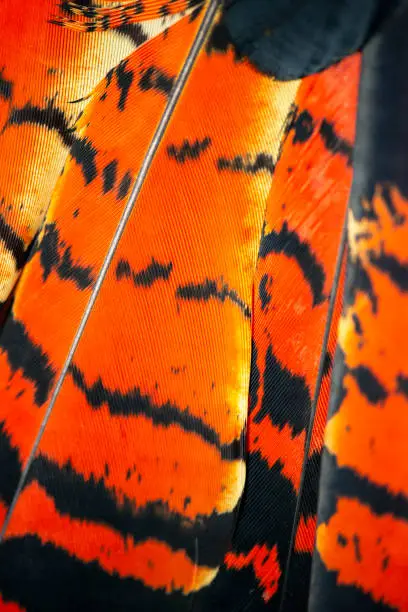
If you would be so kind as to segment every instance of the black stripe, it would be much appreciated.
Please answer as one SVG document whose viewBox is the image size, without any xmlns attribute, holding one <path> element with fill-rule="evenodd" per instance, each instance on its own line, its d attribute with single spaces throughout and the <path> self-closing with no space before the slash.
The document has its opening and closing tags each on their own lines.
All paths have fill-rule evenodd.
<svg viewBox="0 0 408 612">
<path fill-rule="evenodd" d="M 148 40 L 148 37 L 139 23 L 125 23 L 115 28 L 115 31 L 131 40 L 135 47 L 138 47 Z"/>
<path fill-rule="evenodd" d="M 259 423 L 265 418 L 269 418 L 274 425 L 282 427 L 289 423 L 295 436 L 306 429 L 310 419 L 311 403 L 310 393 L 304 378 L 294 374 L 289 370 L 282 366 L 274 354 L 271 346 L 269 346 L 266 353 L 264 375 L 264 392 L 260 409 L 254 418 L 255 422 Z"/>
<path fill-rule="evenodd" d="M 11 503 L 21 477 L 21 466 L 18 449 L 12 445 L 11 438 L 5 428 L 5 423 L 0 421 L 0 498 L 9 506 Z"/>
<path fill-rule="evenodd" d="M 220 157 L 217 161 L 217 167 L 219 171 L 227 170 L 231 170 L 234 172 L 243 172 L 249 174 L 255 174 L 263 170 L 265 170 L 272 174 L 274 173 L 275 165 L 272 156 L 266 153 L 258 153 L 255 158 L 250 155 L 238 155 L 233 158 Z"/>
<path fill-rule="evenodd" d="M 260 453 L 256 452 L 248 454 L 246 483 L 232 542 L 232 550 L 237 554 L 241 553 L 246 555 L 257 545 L 261 546 L 265 544 L 270 550 L 277 545 L 277 556 L 281 569 L 285 565 L 293 518 L 296 506 L 296 495 L 291 484 L 282 474 L 282 465 L 278 462 L 270 469 Z M 254 607 L 260 596 L 259 585 L 251 569 L 249 573 L 242 571 L 228 571 L 229 579 L 225 583 L 217 585 L 217 590 L 214 594 L 214 603 L 218 604 L 228 599 L 236 605 L 230 603 L 226 610 L 258 610 Z M 280 577 L 278 590 L 268 606 L 272 606 L 279 598 L 282 577 Z M 240 587 L 241 575 L 243 581 L 251 586 L 243 593 Z M 202 595 L 207 605 L 211 600 L 212 591 L 210 586 L 207 600 L 207 594 Z M 197 594 L 197 609 L 200 610 L 200 594 Z M 203 606 L 203 612 L 213 608 Z M 215 610 L 223 610 L 220 604 Z"/>
<path fill-rule="evenodd" d="M 43 273 L 43 281 L 45 282 L 53 270 L 63 280 L 70 280 L 74 282 L 79 289 L 83 290 L 90 287 L 94 282 L 92 266 L 83 266 L 73 261 L 70 247 L 60 240 L 59 231 L 55 223 L 50 223 L 45 226 L 43 236 L 41 242 L 35 246 L 35 252 L 40 252 L 40 262 Z"/>
<path fill-rule="evenodd" d="M 165 94 L 166 96 L 170 94 L 174 84 L 174 78 L 168 75 L 158 68 L 154 66 L 151 66 L 143 71 L 142 75 L 139 81 L 139 86 L 141 90 L 146 91 L 153 89 L 160 92 Z"/>
<path fill-rule="evenodd" d="M 153 258 L 150 264 L 144 269 L 137 272 L 134 271 L 127 260 L 121 259 L 118 263 L 116 269 L 116 276 L 117 280 L 121 280 L 124 278 L 129 279 L 131 278 L 135 286 L 150 287 L 159 279 L 168 280 L 172 271 L 173 266 L 171 262 L 168 264 L 162 264 L 158 262 Z"/>
<path fill-rule="evenodd" d="M 328 150 L 333 154 L 337 154 L 345 157 L 348 166 L 352 166 L 353 148 L 350 142 L 338 136 L 335 131 L 334 124 L 324 119 L 321 124 L 319 131 L 325 145 Z"/>
<path fill-rule="evenodd" d="M 323 292 L 326 277 L 324 269 L 313 253 L 310 246 L 307 242 L 302 242 L 300 238 L 296 232 L 289 229 L 286 221 L 285 221 L 280 232 L 273 231 L 262 238 L 259 254 L 259 258 L 266 258 L 270 253 L 284 254 L 288 257 L 295 259 L 299 265 L 307 282 L 310 286 L 314 299 L 314 306 L 318 305 L 325 301 L 326 297 Z"/>
<path fill-rule="evenodd" d="M 395 256 L 384 253 L 377 256 L 371 252 L 370 257 L 370 261 L 372 265 L 389 276 L 390 280 L 397 286 L 400 291 L 404 292 L 408 292 L 408 264 L 398 260 Z"/>
<path fill-rule="evenodd" d="M 285 134 L 287 135 L 293 131 L 293 144 L 302 144 L 308 141 L 312 136 L 316 127 L 312 116 L 308 110 L 302 110 L 299 114 L 299 110 L 297 106 L 292 106 L 286 121 Z"/>
<path fill-rule="evenodd" d="M 27 103 L 23 108 L 13 108 L 7 123 L 7 125 L 21 125 L 26 123 L 43 126 L 49 129 L 57 132 L 66 147 L 70 147 L 74 142 L 74 138 L 73 129 L 69 127 L 68 122 L 63 111 L 51 103 L 46 107 L 43 108 Z"/>
<path fill-rule="evenodd" d="M 258 352 L 256 344 L 254 339 L 252 336 L 251 366 L 250 369 L 249 403 L 249 412 L 251 413 L 256 407 L 258 403 L 260 383 L 261 381 L 261 374 L 258 365 Z"/>
<path fill-rule="evenodd" d="M 227 513 L 219 515 L 214 512 L 208 516 L 201 515 L 194 521 L 169 509 L 168 504 L 164 502 L 150 502 L 139 508 L 136 502 L 122 495 L 119 502 L 115 497 L 114 492 L 108 489 L 103 478 L 97 479 L 92 475 L 87 480 L 68 463 L 60 468 L 57 463 L 40 454 L 33 463 L 25 486 L 36 480 L 44 488 L 48 496 L 53 498 L 56 508 L 61 515 L 68 515 L 72 518 L 108 526 L 114 529 L 124 537 L 131 535 L 136 544 L 151 538 L 166 542 L 173 550 L 184 550 L 193 562 L 196 558 L 198 544 L 200 564 L 215 568 L 220 564 L 229 543 L 231 529 L 235 513 Z M 109 471 L 109 463 L 105 468 Z M 136 472 L 132 477 L 137 478 Z"/>
<path fill-rule="evenodd" d="M 9 80 L 4 77 L 2 71 L 0 71 L 0 98 L 4 99 L 5 100 L 11 100 L 13 94 L 13 90 L 14 86 L 13 82 Z"/>
<path fill-rule="evenodd" d="M 139 389 L 135 388 L 126 393 L 108 390 L 99 379 L 90 386 L 86 385 L 84 376 L 77 366 L 73 365 L 69 369 L 74 383 L 85 395 L 88 403 L 93 409 L 97 409 L 106 404 L 112 415 L 132 416 L 143 415 L 157 425 L 168 427 L 172 425 L 177 425 L 187 432 L 191 432 L 202 438 L 205 442 L 214 446 L 219 450 L 222 459 L 229 460 L 236 460 L 243 458 L 244 448 L 242 438 L 229 444 L 221 444 L 218 432 L 205 423 L 202 419 L 190 413 L 188 408 L 182 410 L 169 402 L 159 406 L 154 404 L 148 395 L 143 395 Z"/>
<path fill-rule="evenodd" d="M 296 536 L 303 506 L 308 506 L 308 500 L 306 496 L 310 494 L 310 491 L 305 491 L 306 487 L 313 487 L 313 471 L 311 475 L 312 480 L 307 481 L 305 477 L 309 476 L 306 471 L 308 467 L 313 469 L 314 462 L 308 463 L 308 457 L 313 435 L 313 430 L 324 373 L 325 360 L 329 344 L 330 334 L 340 282 L 343 263 L 345 259 L 347 239 L 347 223 L 344 221 L 341 233 L 335 265 L 334 274 L 326 320 L 321 340 L 322 344 L 320 353 L 319 366 L 314 391 L 309 421 L 306 427 L 306 437 L 303 456 L 303 462 L 301 476 L 298 493 L 297 505 L 293 521 L 291 536 L 289 542 L 289 546 L 287 562 L 283 572 L 284 580 L 282 589 L 282 593 L 279 612 L 283 612 L 287 604 L 286 599 L 288 589 L 292 556 L 295 548 Z M 312 496 L 311 502 L 316 503 Z M 317 489 L 316 481 L 315 485 Z"/>
<path fill-rule="evenodd" d="M 356 301 L 357 296 L 360 292 L 365 294 L 369 298 L 373 314 L 377 314 L 378 304 L 378 298 L 374 291 L 374 288 L 367 272 L 358 258 L 354 260 L 349 258 L 347 264 L 346 286 L 345 290 L 346 300 L 345 299 L 347 305 L 354 305 Z"/>
<path fill-rule="evenodd" d="M 321 452 L 315 451 L 311 456 L 304 459 L 304 468 L 305 472 L 304 477 L 304 486 L 302 492 L 299 511 L 299 519 L 301 515 L 305 520 L 317 514 L 319 481 L 321 464 Z"/>
<path fill-rule="evenodd" d="M 186 300 L 207 301 L 213 298 L 217 299 L 223 303 L 228 300 L 237 305 L 246 318 L 250 318 L 251 314 L 250 307 L 240 298 L 235 290 L 229 288 L 229 286 L 221 281 L 221 284 L 214 280 L 206 279 L 204 282 L 195 284 L 191 283 L 179 286 L 176 291 L 176 297 L 180 299 Z"/>
<path fill-rule="evenodd" d="M 308 553 L 301 553 L 293 551 L 291 556 L 285 600 L 282 609 L 286 612 L 308 612 L 308 601 L 310 589 L 310 579 L 312 567 L 312 554 Z M 319 612 L 331 612 L 331 609 L 326 609 L 322 608 Z M 347 609 L 343 612 L 352 612 Z"/>
<path fill-rule="evenodd" d="M 190 9 L 198 6 L 199 5 L 203 4 L 203 0 L 189 0 L 188 3 L 188 8 Z"/>
<path fill-rule="evenodd" d="M 203 152 L 204 152 L 209 148 L 211 144 L 211 140 L 208 136 L 201 140 L 196 140 L 192 142 L 186 139 L 183 142 L 180 146 L 173 144 L 167 146 L 167 153 L 169 157 L 175 159 L 179 163 L 183 163 L 189 160 L 195 160 L 199 158 Z"/>
<path fill-rule="evenodd" d="M 369 594 L 363 592 L 354 586 L 347 586 L 339 582 L 337 572 L 328 571 L 322 562 L 320 556 L 317 552 L 314 557 L 312 574 L 311 589 L 308 612 L 343 612 L 347 611 L 370 612 L 391 612 L 396 609 L 389 606 L 382 602 L 374 601 Z"/>
<path fill-rule="evenodd" d="M 265 273 L 259 283 L 259 298 L 261 302 L 261 309 L 266 312 L 270 311 L 268 307 L 272 300 L 271 294 L 269 290 L 272 286 L 273 280 L 272 276 Z"/>
<path fill-rule="evenodd" d="M 296 494 L 291 483 L 282 473 L 282 463 L 278 461 L 270 468 L 259 452 L 254 453 L 250 452 L 247 461 L 247 474 L 243 498 L 240 508 L 240 518 L 236 526 L 233 543 L 234 550 L 247 554 L 256 544 L 266 544 L 270 549 L 277 544 L 280 562 L 286 554 L 296 503 Z M 267 515 L 264 513 L 267 508 Z"/>
<path fill-rule="evenodd" d="M 112 190 L 114 186 L 116 181 L 117 174 L 118 160 L 113 160 L 103 168 L 103 193 L 105 194 L 111 190 Z"/>
<path fill-rule="evenodd" d="M 164 589 L 150 589 L 138 580 L 120 577 L 117 573 L 109 574 L 95 561 L 86 563 L 71 555 L 66 551 L 49 543 L 42 544 L 38 537 L 31 535 L 5 540 L 0 547 L 0 591 L 4 600 L 16 601 L 29 612 L 127 612 L 136 610 L 154 612 L 188 612 L 191 599 L 182 595 L 179 591 L 166 595 Z"/>
<path fill-rule="evenodd" d="M 13 372 L 20 370 L 25 378 L 33 382 L 35 389 L 35 403 L 40 406 L 46 402 L 55 377 L 56 373 L 47 355 L 40 346 L 31 341 L 23 323 L 13 318 L 10 314 L 0 336 L 0 349 L 6 353 L 10 367 Z"/>
<path fill-rule="evenodd" d="M 25 245 L 23 239 L 14 231 L 12 227 L 7 224 L 3 216 L 0 213 L 0 240 L 2 240 L 8 249 L 13 255 L 18 269 L 22 268 L 24 264 L 26 259 L 25 254 Z"/>
<path fill-rule="evenodd" d="M 321 477 L 320 481 L 319 518 L 319 523 L 327 523 L 335 513 L 338 498 L 342 497 L 359 500 L 362 504 L 367 505 L 376 515 L 389 514 L 399 519 L 408 520 L 408 498 L 402 494 L 393 494 L 384 486 L 373 483 L 367 478 L 348 468 L 339 467 L 336 458 L 325 449 L 323 453 Z"/>
<path fill-rule="evenodd" d="M 62 280 L 71 280 L 81 289 L 85 289 L 89 287 L 93 284 L 92 267 L 84 267 L 79 264 L 74 263 L 71 253 L 71 247 L 66 247 L 63 252 L 60 262 L 57 269 L 58 275 Z"/>
<path fill-rule="evenodd" d="M 253 565 L 251 564 L 238 570 L 234 568 L 228 569 L 224 564 L 220 569 L 212 583 L 207 587 L 195 594 L 193 612 L 207 612 L 211 611 L 218 612 L 248 612 L 258 612 L 273 611 L 273 600 L 269 601 L 268 606 L 262 596 L 263 592 L 263 587 L 259 583 L 254 573 Z M 250 594 L 251 600 L 249 608 L 244 608 L 243 603 L 248 601 L 248 594 Z"/>
</svg>

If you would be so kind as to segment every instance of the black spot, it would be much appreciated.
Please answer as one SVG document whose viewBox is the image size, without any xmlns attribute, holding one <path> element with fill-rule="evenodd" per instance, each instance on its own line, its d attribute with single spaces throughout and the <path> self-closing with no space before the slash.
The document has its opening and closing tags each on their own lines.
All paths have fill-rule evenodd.
<svg viewBox="0 0 408 612">
<path fill-rule="evenodd" d="M 376 404 L 383 402 L 387 397 L 387 392 L 370 369 L 365 366 L 361 365 L 351 370 L 351 372 L 357 383 L 361 392 L 371 403 Z"/>
<path fill-rule="evenodd" d="M 323 266 L 319 262 L 313 253 L 309 244 L 301 241 L 298 235 L 295 231 L 289 230 L 287 222 L 285 221 L 280 232 L 273 231 L 262 238 L 259 253 L 259 257 L 264 258 L 271 253 L 284 254 L 288 257 L 295 259 L 299 265 L 307 282 L 308 282 L 312 291 L 314 306 L 321 304 L 326 298 L 323 292 L 326 277 Z"/>
<path fill-rule="evenodd" d="M 174 158 L 177 162 L 182 163 L 189 159 L 197 160 L 204 151 L 211 145 L 211 140 L 208 136 L 201 141 L 197 140 L 191 143 L 187 139 L 183 141 L 182 145 L 178 147 L 174 144 L 169 145 L 167 148 L 167 152 L 169 157 Z"/>
<path fill-rule="evenodd" d="M 128 261 L 122 259 L 117 263 L 116 274 L 117 281 L 126 278 L 132 278 L 133 282 L 135 286 L 151 287 L 158 279 L 168 280 L 173 268 L 172 263 L 166 264 L 161 264 L 153 259 L 151 263 L 143 270 L 136 272 L 133 271 Z"/>
<path fill-rule="evenodd" d="M 133 71 L 126 70 L 127 60 L 120 63 L 117 67 L 114 72 L 119 90 L 120 90 L 120 96 L 118 104 L 119 111 L 123 111 L 125 108 L 126 102 L 129 92 L 131 86 L 134 79 Z"/>
<path fill-rule="evenodd" d="M 81 167 L 85 182 L 85 184 L 88 184 L 97 177 L 96 159 L 97 151 L 89 140 L 86 138 L 81 139 L 75 138 L 71 147 L 70 152 L 72 157 Z"/>
<path fill-rule="evenodd" d="M 310 113 L 306 109 L 299 114 L 296 108 L 291 111 L 288 120 L 288 124 L 285 131 L 288 134 L 293 131 L 294 132 L 293 139 L 294 144 L 307 142 L 313 134 L 315 126 L 313 119 Z"/>
<path fill-rule="evenodd" d="M 1 98 L 5 100 L 11 100 L 13 92 L 13 83 L 9 80 L 6 79 L 3 75 L 2 71 L 0 71 L 0 98 Z"/>
<path fill-rule="evenodd" d="M 342 534 L 339 533 L 337 537 L 337 541 L 339 545 L 343 548 L 347 546 L 348 542 L 347 538 Z"/>
<path fill-rule="evenodd" d="M 44 234 L 41 241 L 36 245 L 35 252 L 40 252 L 40 261 L 43 272 L 43 280 L 45 282 L 54 268 L 57 267 L 60 261 L 59 246 L 59 234 L 55 224 L 47 224 L 44 229 Z"/>
<path fill-rule="evenodd" d="M 223 303 L 227 300 L 229 300 L 238 306 L 243 313 L 245 317 L 250 318 L 251 314 L 250 308 L 238 295 L 235 290 L 231 290 L 226 283 L 217 283 L 217 281 L 206 279 L 204 282 L 195 284 L 191 283 L 177 288 L 176 297 L 180 299 L 188 300 L 207 301 L 213 298 L 217 299 Z"/>
<path fill-rule="evenodd" d="M 144 31 L 142 26 L 138 23 L 126 23 L 115 28 L 115 31 L 131 40 L 136 47 L 138 47 L 148 40 L 148 37 Z"/>
<path fill-rule="evenodd" d="M 261 307 L 263 311 L 270 304 L 271 300 L 271 296 L 268 290 L 268 284 L 272 284 L 272 278 L 268 274 L 264 274 L 259 284 L 259 297 L 261 301 Z"/>
<path fill-rule="evenodd" d="M 174 83 L 174 78 L 169 76 L 157 67 L 151 66 L 143 71 L 142 75 L 139 81 L 139 86 L 143 91 L 147 91 L 153 89 L 162 93 L 169 95 L 173 87 Z"/>
<path fill-rule="evenodd" d="M 183 507 L 185 511 L 187 508 L 191 503 L 191 498 L 192 497 L 188 496 L 184 498 Z"/>
<path fill-rule="evenodd" d="M 352 314 L 352 318 L 354 325 L 355 331 L 357 335 L 363 335 L 363 332 L 360 319 L 356 313 L 354 313 Z"/>
<path fill-rule="evenodd" d="M 116 276 L 117 280 L 121 280 L 124 278 L 130 278 L 132 274 L 131 266 L 130 265 L 128 261 L 122 259 L 118 262 L 116 270 Z"/>
<path fill-rule="evenodd" d="M 397 386 L 398 392 L 404 394 L 408 399 L 408 377 L 401 374 L 397 376 Z"/>
<path fill-rule="evenodd" d="M 167 5 L 165 4 L 161 6 L 159 10 L 161 16 L 164 17 L 168 16 L 170 13 L 170 11 Z"/>
<path fill-rule="evenodd" d="M 125 198 L 129 191 L 130 187 L 132 183 L 132 176 L 131 174 L 128 170 L 123 177 L 119 185 L 117 195 L 117 199 L 121 200 Z"/>
<path fill-rule="evenodd" d="M 359 538 L 357 534 L 354 534 L 352 539 L 353 541 L 355 556 L 357 562 L 361 562 L 362 559 L 361 554 L 360 546 L 360 542 Z"/>
<path fill-rule="evenodd" d="M 41 347 L 33 342 L 30 338 L 25 328 L 23 323 L 15 319 L 10 314 L 0 336 L 0 349 L 6 353 L 10 367 L 13 372 L 21 371 L 24 377 L 32 382 L 35 387 L 35 403 L 40 406 L 44 404 L 47 399 L 55 377 L 56 373 L 48 357 Z"/>
<path fill-rule="evenodd" d="M 103 193 L 105 194 L 111 190 L 112 190 L 116 181 L 118 163 L 117 160 L 113 160 L 108 164 L 107 164 L 103 170 Z"/>
</svg>

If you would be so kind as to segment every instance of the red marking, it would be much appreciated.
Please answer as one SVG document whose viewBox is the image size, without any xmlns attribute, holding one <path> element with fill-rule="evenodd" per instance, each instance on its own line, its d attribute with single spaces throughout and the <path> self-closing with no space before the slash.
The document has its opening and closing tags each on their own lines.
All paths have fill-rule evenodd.
<svg viewBox="0 0 408 612">
<path fill-rule="evenodd" d="M 265 418 L 259 423 L 250 421 L 248 429 L 249 445 L 249 450 L 253 453 L 259 451 L 263 459 L 267 462 L 270 469 L 279 461 L 282 466 L 282 475 L 290 481 L 297 492 L 299 489 L 305 441 L 305 432 L 303 431 L 297 435 L 293 435 L 292 429 L 287 423 L 282 427 L 275 426 L 269 418 Z"/>
<path fill-rule="evenodd" d="M 0 596 L 0 611 L 3 612 L 25 612 L 25 609 L 24 609 L 17 604 L 13 602 L 8 602 L 3 599 L 1 593 Z"/>
<path fill-rule="evenodd" d="M 305 518 L 301 515 L 297 529 L 295 541 L 295 552 L 302 553 L 313 553 L 315 543 L 316 533 L 316 523 L 317 525 L 316 515 Z"/>
<path fill-rule="evenodd" d="M 277 591 L 278 587 L 278 583 L 282 573 L 279 564 L 277 557 L 277 545 L 270 549 L 265 545 L 255 545 L 247 555 L 242 553 L 236 554 L 232 552 L 227 553 L 225 557 L 225 564 L 228 569 L 240 570 L 251 565 L 257 580 L 263 589 L 263 599 L 267 603 Z"/>
</svg>

